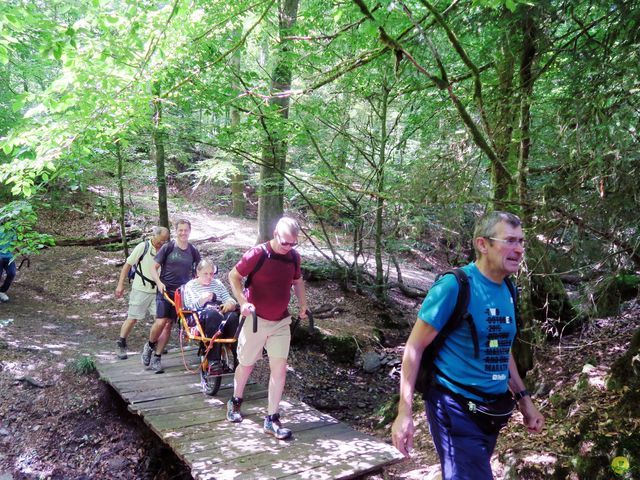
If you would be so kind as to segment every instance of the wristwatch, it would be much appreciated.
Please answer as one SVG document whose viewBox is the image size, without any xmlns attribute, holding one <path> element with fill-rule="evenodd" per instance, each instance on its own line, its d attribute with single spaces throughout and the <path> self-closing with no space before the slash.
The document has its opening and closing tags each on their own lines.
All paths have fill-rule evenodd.
<svg viewBox="0 0 640 480">
<path fill-rule="evenodd" d="M 523 398 L 527 396 L 530 396 L 530 393 L 525 389 L 522 390 L 514 395 L 514 398 L 516 402 L 520 401 Z"/>
</svg>

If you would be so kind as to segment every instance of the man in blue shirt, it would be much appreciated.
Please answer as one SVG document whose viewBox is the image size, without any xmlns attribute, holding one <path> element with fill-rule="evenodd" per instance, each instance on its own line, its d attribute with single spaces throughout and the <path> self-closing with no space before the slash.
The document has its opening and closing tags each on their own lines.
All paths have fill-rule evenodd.
<svg viewBox="0 0 640 480">
<path fill-rule="evenodd" d="M 0 229 L 0 280 L 2 277 L 3 273 L 6 274 L 5 280 L 0 287 L 0 302 L 6 302 L 10 300 L 6 292 L 7 292 L 16 275 L 17 271 L 14 254 L 13 253 L 13 245 L 15 241 L 15 236 Z"/>
<path fill-rule="evenodd" d="M 469 278 L 470 297 L 468 309 L 477 334 L 479 350 L 476 354 L 470 325 L 463 324 L 449 334 L 434 363 L 434 380 L 425 397 L 425 402 L 430 431 L 440 459 L 443 480 L 489 480 L 493 478 L 490 461 L 499 432 L 487 432 L 474 419 L 474 414 L 465 406 L 470 402 L 489 402 L 509 389 L 517 400 L 526 427 L 533 433 L 540 433 L 544 425 L 544 418 L 534 405 L 518 372 L 511 350 L 516 331 L 514 301 L 504 278 L 517 272 L 524 255 L 524 238 L 520 218 L 507 212 L 491 212 L 480 219 L 474 232 L 474 245 L 477 261 L 462 268 Z M 453 312 L 458 297 L 458 283 L 454 275 L 443 275 L 433 286 L 425 299 L 404 351 L 400 384 L 400 397 L 397 416 L 392 427 L 393 444 L 407 457 L 412 446 L 414 430 L 412 408 L 414 388 L 423 352 L 443 328 Z"/>
</svg>

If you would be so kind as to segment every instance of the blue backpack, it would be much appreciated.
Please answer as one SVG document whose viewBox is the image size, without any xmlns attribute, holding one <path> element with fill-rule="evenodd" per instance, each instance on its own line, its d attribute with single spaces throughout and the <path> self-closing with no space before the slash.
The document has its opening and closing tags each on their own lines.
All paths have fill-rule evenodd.
<svg viewBox="0 0 640 480">
<path fill-rule="evenodd" d="M 415 391 L 426 395 L 430 388 L 437 369 L 434 364 L 437 357 L 448 336 L 465 322 L 469 324 L 474 347 L 474 357 L 479 358 L 479 341 L 472 315 L 468 311 L 470 296 L 470 289 L 468 275 L 461 269 L 453 269 L 439 275 L 436 280 L 447 274 L 454 275 L 458 284 L 458 294 L 456 304 L 450 317 L 433 341 L 426 347 L 423 353 L 415 385 Z M 510 278 L 506 276 L 505 281 L 513 299 L 517 326 L 519 323 L 519 318 L 517 304 L 517 290 Z M 459 384 L 453 380 L 447 377 L 448 380 L 466 390 L 477 395 L 487 397 L 486 393 L 481 392 L 473 387 Z"/>
</svg>

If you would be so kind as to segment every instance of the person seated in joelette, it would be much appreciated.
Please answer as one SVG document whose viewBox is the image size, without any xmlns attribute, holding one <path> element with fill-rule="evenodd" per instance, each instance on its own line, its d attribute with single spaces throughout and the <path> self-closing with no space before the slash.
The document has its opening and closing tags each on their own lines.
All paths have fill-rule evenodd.
<svg viewBox="0 0 640 480">
<path fill-rule="evenodd" d="M 196 267 L 197 277 L 184 285 L 183 290 L 183 302 L 186 309 L 196 311 L 198 315 L 206 336 L 211 339 L 223 323 L 220 338 L 232 338 L 238 326 L 239 316 L 236 310 L 237 304 L 220 280 L 214 278 L 217 268 L 209 259 L 202 259 Z M 218 375 L 222 373 L 220 360 L 221 346 L 218 342 L 214 344 L 207 354 L 209 366 L 209 375 Z"/>
</svg>

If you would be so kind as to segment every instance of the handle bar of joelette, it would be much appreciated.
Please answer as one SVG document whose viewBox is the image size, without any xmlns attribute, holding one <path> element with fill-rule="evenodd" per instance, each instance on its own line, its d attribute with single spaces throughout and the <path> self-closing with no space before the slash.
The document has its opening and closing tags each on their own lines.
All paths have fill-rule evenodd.
<svg viewBox="0 0 640 480">
<path fill-rule="evenodd" d="M 242 316 L 241 317 L 239 324 L 235 333 L 234 338 L 238 338 L 239 334 L 242 329 L 243 326 L 246 319 L 246 317 Z M 256 333 L 257 331 L 257 316 L 255 311 L 252 307 L 252 309 L 250 309 L 253 319 L 253 332 Z"/>
<path fill-rule="evenodd" d="M 249 308 L 253 318 L 253 333 L 256 333 L 258 328 L 257 314 L 254 308 Z"/>
</svg>

